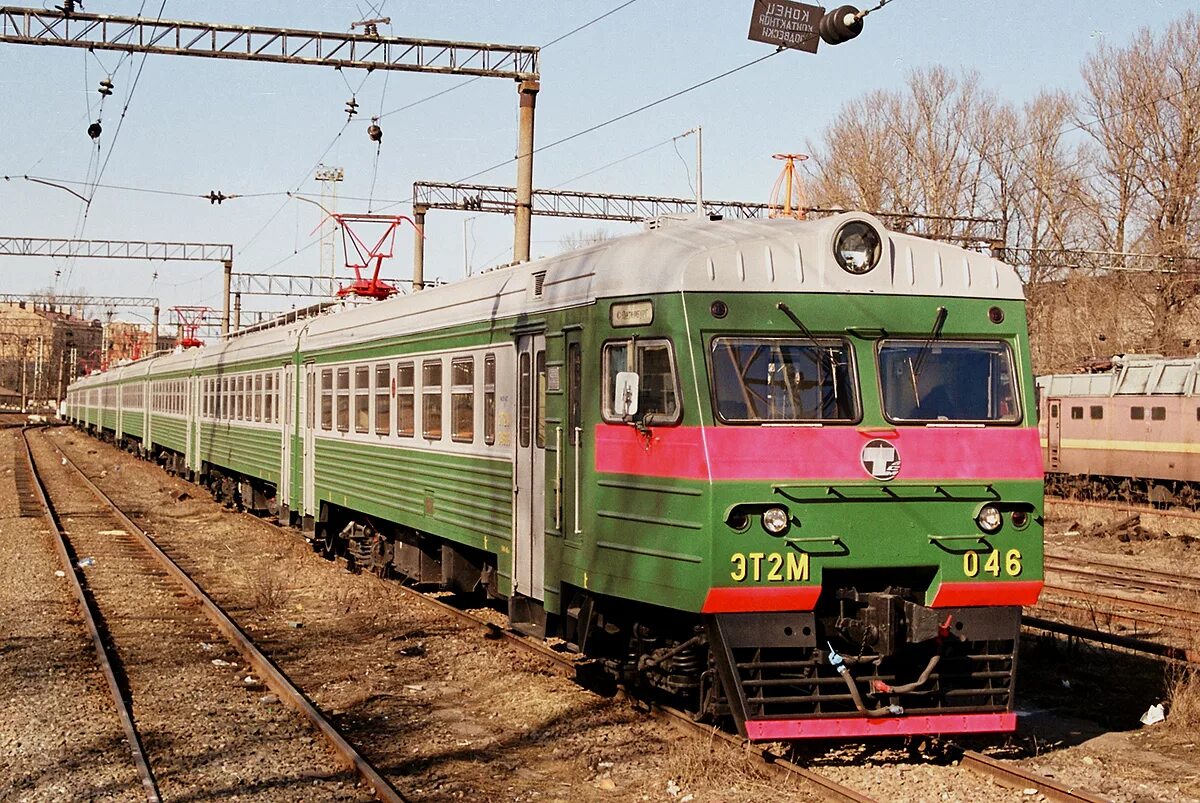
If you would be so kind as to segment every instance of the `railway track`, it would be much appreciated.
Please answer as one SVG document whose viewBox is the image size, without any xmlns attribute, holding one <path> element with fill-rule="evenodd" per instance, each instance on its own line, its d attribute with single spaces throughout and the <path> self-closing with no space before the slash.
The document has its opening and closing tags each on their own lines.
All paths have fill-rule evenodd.
<svg viewBox="0 0 1200 803">
<path fill-rule="evenodd" d="M 196 707 L 228 699 L 219 674 L 205 672 L 216 684 L 176 689 L 181 679 L 194 680 L 183 657 L 172 652 L 185 643 L 212 646 L 202 639 L 215 628 L 253 669 L 245 683 L 252 691 L 260 677 L 279 699 L 288 702 L 310 726 L 324 736 L 338 763 L 353 771 L 378 799 L 398 803 L 405 799 L 242 631 L 234 621 L 61 451 L 44 442 L 35 449 L 29 429 L 22 432 L 24 469 L 15 473 L 21 505 L 36 503 L 55 537 L 56 549 L 90 635 L 139 774 L 145 799 L 161 801 L 164 776 L 172 779 L 172 797 L 197 793 L 191 763 L 212 746 L 186 742 L 197 719 L 192 711 L 162 709 L 201 698 Z M 238 713 L 226 725 L 246 724 L 256 742 L 269 735 L 287 741 L 298 722 L 270 730 L 275 715 L 247 711 Z M 194 609 L 199 608 L 208 616 L 212 627 L 198 628 Z M 138 723 L 142 718 L 154 720 L 153 736 L 139 732 Z M 90 507 L 70 491 L 84 487 L 95 502 Z M 237 666 L 218 657 L 210 662 L 215 666 Z M 169 657 L 168 666 L 155 665 L 155 658 Z M 227 755 L 222 757 L 222 770 L 234 762 Z M 253 699 L 238 688 L 243 703 Z M 165 692 L 161 688 L 166 677 L 171 679 Z M 174 731 L 164 715 L 175 720 Z"/>
<path fill-rule="evenodd" d="M 1047 552 L 1044 567 L 1060 575 L 1081 579 L 1089 583 L 1107 585 L 1142 593 L 1176 594 L 1180 592 L 1200 594 L 1200 577 L 1154 570 L 1088 558 L 1085 562 L 1063 555 Z"/>
<path fill-rule="evenodd" d="M 821 799 L 869 803 L 873 797 L 802 765 L 791 757 L 764 746 L 747 744 L 738 736 L 694 721 L 688 713 L 667 706 L 653 705 L 650 710 L 653 715 L 700 738 L 720 740 L 745 751 L 768 768 L 793 782 L 801 782 Z M 1035 789 L 1048 800 L 1096 802 L 1100 799 L 1009 762 L 998 761 L 975 751 L 962 750 L 959 756 L 962 770 L 985 776 L 1002 785 L 1019 790 Z M 404 594 L 443 611 L 451 616 L 540 657 L 564 673 L 575 674 L 577 661 L 572 655 L 557 652 L 544 642 L 504 628 L 486 615 L 459 607 L 439 597 L 397 584 Z M 295 531 L 249 514 L 235 514 L 282 537 L 295 538 Z M 103 494 L 100 489 L 88 481 L 94 493 Z M 105 496 L 107 504 L 115 504 Z"/>
<path fill-rule="evenodd" d="M 1045 495 L 1046 503 L 1069 505 L 1088 508 L 1102 509 L 1129 514 L 1145 514 L 1178 518 L 1200 520 L 1200 512 L 1178 507 L 1159 508 L 1149 504 L 1144 504 L 1106 500 L 1085 500 L 1049 495 Z"/>
<path fill-rule="evenodd" d="M 1048 580 L 1041 599 L 1025 618 L 1026 624 L 1034 628 L 1178 660 L 1200 662 L 1196 641 L 1200 628 L 1200 615 L 1189 596 L 1200 598 L 1200 577 L 1153 570 L 1105 560 L 1085 559 L 1047 552 L 1045 564 Z M 1152 601 L 1128 594 L 1153 597 Z"/>
</svg>

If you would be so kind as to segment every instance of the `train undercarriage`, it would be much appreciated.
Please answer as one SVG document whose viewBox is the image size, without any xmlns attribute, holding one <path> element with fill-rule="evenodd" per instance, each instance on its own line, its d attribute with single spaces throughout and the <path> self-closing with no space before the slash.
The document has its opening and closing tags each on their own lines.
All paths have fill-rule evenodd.
<svg viewBox="0 0 1200 803">
<path fill-rule="evenodd" d="M 1058 473 L 1047 473 L 1045 489 L 1047 495 L 1091 501 L 1110 501 L 1137 504 L 1146 504 L 1162 508 L 1175 507 L 1194 511 L 1200 509 L 1200 483 L 1186 481 L 1097 475 L 1077 475 Z"/>
<path fill-rule="evenodd" d="M 684 617 L 675 611 L 603 599 L 576 591 L 564 622 L 563 637 L 583 653 L 596 658 L 608 674 L 630 689 L 648 689 L 667 694 L 706 720 L 734 725 L 742 735 L 756 740 L 1011 730 L 1016 720 L 1011 712 L 1020 616 L 1020 607 L 930 608 L 918 603 L 911 589 L 888 587 L 876 592 L 841 586 L 827 589 L 813 612 L 737 613 Z"/>
</svg>

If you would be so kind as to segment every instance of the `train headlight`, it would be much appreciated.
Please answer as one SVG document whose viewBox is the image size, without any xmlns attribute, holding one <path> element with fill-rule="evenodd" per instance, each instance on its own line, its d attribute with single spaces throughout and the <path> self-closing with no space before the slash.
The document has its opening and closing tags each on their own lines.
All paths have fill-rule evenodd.
<svg viewBox="0 0 1200 803">
<path fill-rule="evenodd" d="M 835 259 L 842 268 L 850 273 L 858 275 L 865 274 L 877 266 L 882 254 L 882 242 L 878 231 L 866 221 L 856 220 L 844 224 L 835 234 L 833 242 Z"/>
<path fill-rule="evenodd" d="M 988 534 L 994 534 L 1001 528 L 1003 520 L 1001 512 L 994 505 L 985 505 L 977 515 L 976 520 L 979 527 L 982 531 Z"/>
<path fill-rule="evenodd" d="M 780 507 L 772 507 L 765 510 L 762 514 L 762 526 L 769 533 L 775 535 L 779 534 L 785 531 L 789 524 L 789 516 L 786 510 Z"/>
</svg>

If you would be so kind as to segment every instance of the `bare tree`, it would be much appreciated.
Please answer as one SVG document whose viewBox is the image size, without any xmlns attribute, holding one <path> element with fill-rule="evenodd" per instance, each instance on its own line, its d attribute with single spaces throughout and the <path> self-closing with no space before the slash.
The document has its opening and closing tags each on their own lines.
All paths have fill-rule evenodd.
<svg viewBox="0 0 1200 803">
<path fill-rule="evenodd" d="M 822 146 L 809 144 L 814 156 L 809 169 L 814 177 L 812 195 L 816 204 L 882 210 L 933 216 L 988 216 L 997 211 L 997 204 L 1005 204 L 1006 189 L 1000 187 L 995 175 L 996 161 L 982 158 L 982 150 L 1001 140 L 1013 125 L 995 94 L 981 89 L 977 73 L 956 75 L 941 66 L 911 71 L 903 91 L 876 91 L 846 104 L 825 132 Z M 930 222 L 931 235 L 955 234 L 949 221 Z"/>
<path fill-rule="evenodd" d="M 612 238 L 612 233 L 602 228 L 598 227 L 589 231 L 581 230 L 564 235 L 559 241 L 564 251 L 575 250 L 603 242 Z"/>
<path fill-rule="evenodd" d="M 1085 63 L 1084 109 L 1097 120 L 1086 127 L 1094 142 L 1094 218 L 1096 235 L 1116 251 L 1130 248 L 1163 255 L 1162 270 L 1151 275 L 1133 276 L 1124 281 L 1126 298 L 1144 318 L 1145 332 L 1139 348 L 1170 353 L 1183 349 L 1185 337 L 1175 322 L 1194 300 L 1199 286 L 1189 258 L 1197 256 L 1193 245 L 1200 234 L 1200 34 L 1200 18 L 1193 12 L 1172 23 L 1159 38 L 1144 28 L 1126 48 L 1103 47 Z"/>
</svg>

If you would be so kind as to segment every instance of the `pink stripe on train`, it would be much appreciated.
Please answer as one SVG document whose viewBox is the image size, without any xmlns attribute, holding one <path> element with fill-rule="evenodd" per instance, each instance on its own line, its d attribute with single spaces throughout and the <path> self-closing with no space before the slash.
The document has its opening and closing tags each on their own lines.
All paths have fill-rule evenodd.
<svg viewBox="0 0 1200 803">
<path fill-rule="evenodd" d="M 685 427 L 651 427 L 649 438 L 628 425 L 600 424 L 595 428 L 595 471 L 700 480 L 801 480 L 858 481 L 872 479 L 861 463 L 862 448 L 872 439 L 883 438 L 899 451 L 901 466 L 895 480 L 904 481 L 991 479 L 995 480 L 1040 480 L 1044 472 L 1037 428 L 1025 427 L 911 427 L 860 431 L 853 427 L 753 426 Z"/>
</svg>

